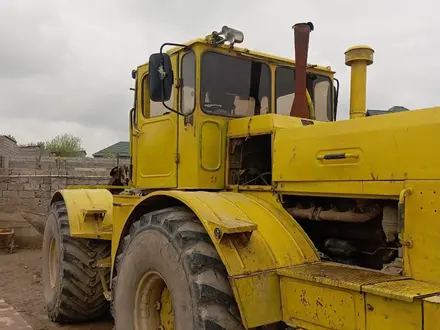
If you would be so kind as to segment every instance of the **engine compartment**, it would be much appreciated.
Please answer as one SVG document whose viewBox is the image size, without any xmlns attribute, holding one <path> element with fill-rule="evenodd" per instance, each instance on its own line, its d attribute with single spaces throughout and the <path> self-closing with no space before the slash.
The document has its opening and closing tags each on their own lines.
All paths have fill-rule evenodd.
<svg viewBox="0 0 440 330">
<path fill-rule="evenodd" d="M 300 225 L 319 251 L 321 259 L 346 264 L 378 270 L 394 274 L 401 274 L 403 269 L 402 248 L 398 240 L 399 226 L 397 201 L 347 198 L 310 196 L 283 194 L 278 197 L 283 206 Z M 229 162 L 228 181 L 229 185 L 238 185 L 245 189 L 249 186 L 272 186 L 272 135 L 266 134 L 230 139 L 229 144 Z"/>
<path fill-rule="evenodd" d="M 272 135 L 266 134 L 264 135 L 258 135 L 240 138 L 231 139 L 229 145 L 229 162 L 228 181 L 230 185 L 241 185 L 245 186 L 250 185 L 272 185 Z"/>
<path fill-rule="evenodd" d="M 398 240 L 399 225 L 396 202 L 377 200 L 372 200 L 300 196 L 283 196 L 284 207 L 301 226 L 313 242 L 320 253 L 321 259 L 373 269 L 395 274 L 401 274 L 402 269 L 401 260 L 401 247 Z"/>
</svg>

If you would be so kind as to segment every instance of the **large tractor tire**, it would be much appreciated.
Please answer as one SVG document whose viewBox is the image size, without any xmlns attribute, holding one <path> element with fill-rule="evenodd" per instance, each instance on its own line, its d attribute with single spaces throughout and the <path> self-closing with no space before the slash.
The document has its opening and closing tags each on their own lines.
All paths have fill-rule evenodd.
<svg viewBox="0 0 440 330">
<path fill-rule="evenodd" d="M 145 214 L 131 226 L 129 234 L 124 237 L 121 251 L 117 257 L 117 275 L 114 281 L 114 313 L 116 330 L 148 330 L 152 329 L 195 330 L 243 330 L 240 315 L 227 276 L 226 270 L 217 252 L 204 228 L 195 215 L 185 207 L 173 207 Z"/>
<path fill-rule="evenodd" d="M 43 279 L 45 307 L 50 319 L 55 322 L 68 323 L 89 321 L 97 318 L 109 311 L 109 304 L 103 294 L 103 289 L 98 270 L 94 265 L 96 261 L 110 256 L 111 250 L 110 242 L 98 240 L 73 238 L 70 235 L 67 211 L 64 201 L 59 201 L 52 204 L 45 226 L 43 242 Z M 104 277 L 109 281 L 109 268 L 104 268 Z"/>
</svg>

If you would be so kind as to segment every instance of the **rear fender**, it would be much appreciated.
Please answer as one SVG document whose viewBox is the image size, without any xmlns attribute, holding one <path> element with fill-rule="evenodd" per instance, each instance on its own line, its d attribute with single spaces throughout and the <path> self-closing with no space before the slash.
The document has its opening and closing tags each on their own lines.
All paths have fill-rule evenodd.
<svg viewBox="0 0 440 330">
<path fill-rule="evenodd" d="M 112 236 L 113 204 L 113 196 L 107 189 L 67 189 L 58 191 L 52 196 L 51 204 L 57 201 L 64 200 L 67 210 L 69 220 L 70 234 L 73 237 L 89 238 L 96 239 L 111 240 Z"/>
</svg>

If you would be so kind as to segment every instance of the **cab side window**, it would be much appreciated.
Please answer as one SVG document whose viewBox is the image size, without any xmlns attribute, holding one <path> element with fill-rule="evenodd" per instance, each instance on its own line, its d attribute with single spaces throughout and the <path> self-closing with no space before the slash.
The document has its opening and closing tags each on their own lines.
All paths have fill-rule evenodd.
<svg viewBox="0 0 440 330">
<path fill-rule="evenodd" d="M 142 79 L 142 112 L 145 118 L 150 118 L 160 116 L 167 112 L 170 112 L 170 110 L 163 106 L 162 102 L 154 102 L 150 100 L 149 93 L 149 76 L 147 73 Z M 174 86 L 173 86 L 170 99 L 164 103 L 169 107 L 173 109 L 174 101 Z"/>
<path fill-rule="evenodd" d="M 327 77 L 315 74 L 308 74 L 308 90 L 314 104 L 314 115 L 316 120 L 321 121 L 330 121 L 332 117 L 332 98 L 331 89 L 332 87 L 331 80 Z M 296 84 L 295 77 L 295 68 L 279 67 L 276 70 L 276 79 L 275 83 L 276 95 L 276 113 L 289 116 L 291 108 L 295 95 Z"/>
<path fill-rule="evenodd" d="M 181 107 L 181 112 L 184 114 L 190 114 L 194 111 L 195 107 L 195 96 L 196 74 L 196 63 L 194 51 L 184 54 L 182 61 L 182 67 L 181 76 L 182 80 Z"/>
<path fill-rule="evenodd" d="M 276 94 L 276 113 L 289 116 L 290 114 L 292 103 L 294 99 L 295 95 L 295 76 L 294 69 L 279 67 L 276 70 L 276 80 L 275 84 Z"/>
</svg>

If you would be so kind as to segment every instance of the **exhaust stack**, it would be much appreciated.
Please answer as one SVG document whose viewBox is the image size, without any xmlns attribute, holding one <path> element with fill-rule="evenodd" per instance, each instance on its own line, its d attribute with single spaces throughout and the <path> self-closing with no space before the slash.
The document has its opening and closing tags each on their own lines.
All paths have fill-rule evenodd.
<svg viewBox="0 0 440 330">
<path fill-rule="evenodd" d="M 350 119 L 360 118 L 366 116 L 366 90 L 367 70 L 367 66 L 373 64 L 373 56 L 374 50 L 368 46 L 355 46 L 348 49 L 345 53 L 345 64 L 351 67 L 351 78 L 350 101 Z"/>
<path fill-rule="evenodd" d="M 295 91 L 295 96 L 292 104 L 290 116 L 305 118 L 310 118 L 306 94 L 307 72 L 307 65 L 309 41 L 310 32 L 314 30 L 314 25 L 310 22 L 306 23 L 298 23 L 293 26 L 295 43 L 295 58 L 296 66 L 295 71 L 296 77 L 295 82 L 296 86 Z"/>
</svg>

